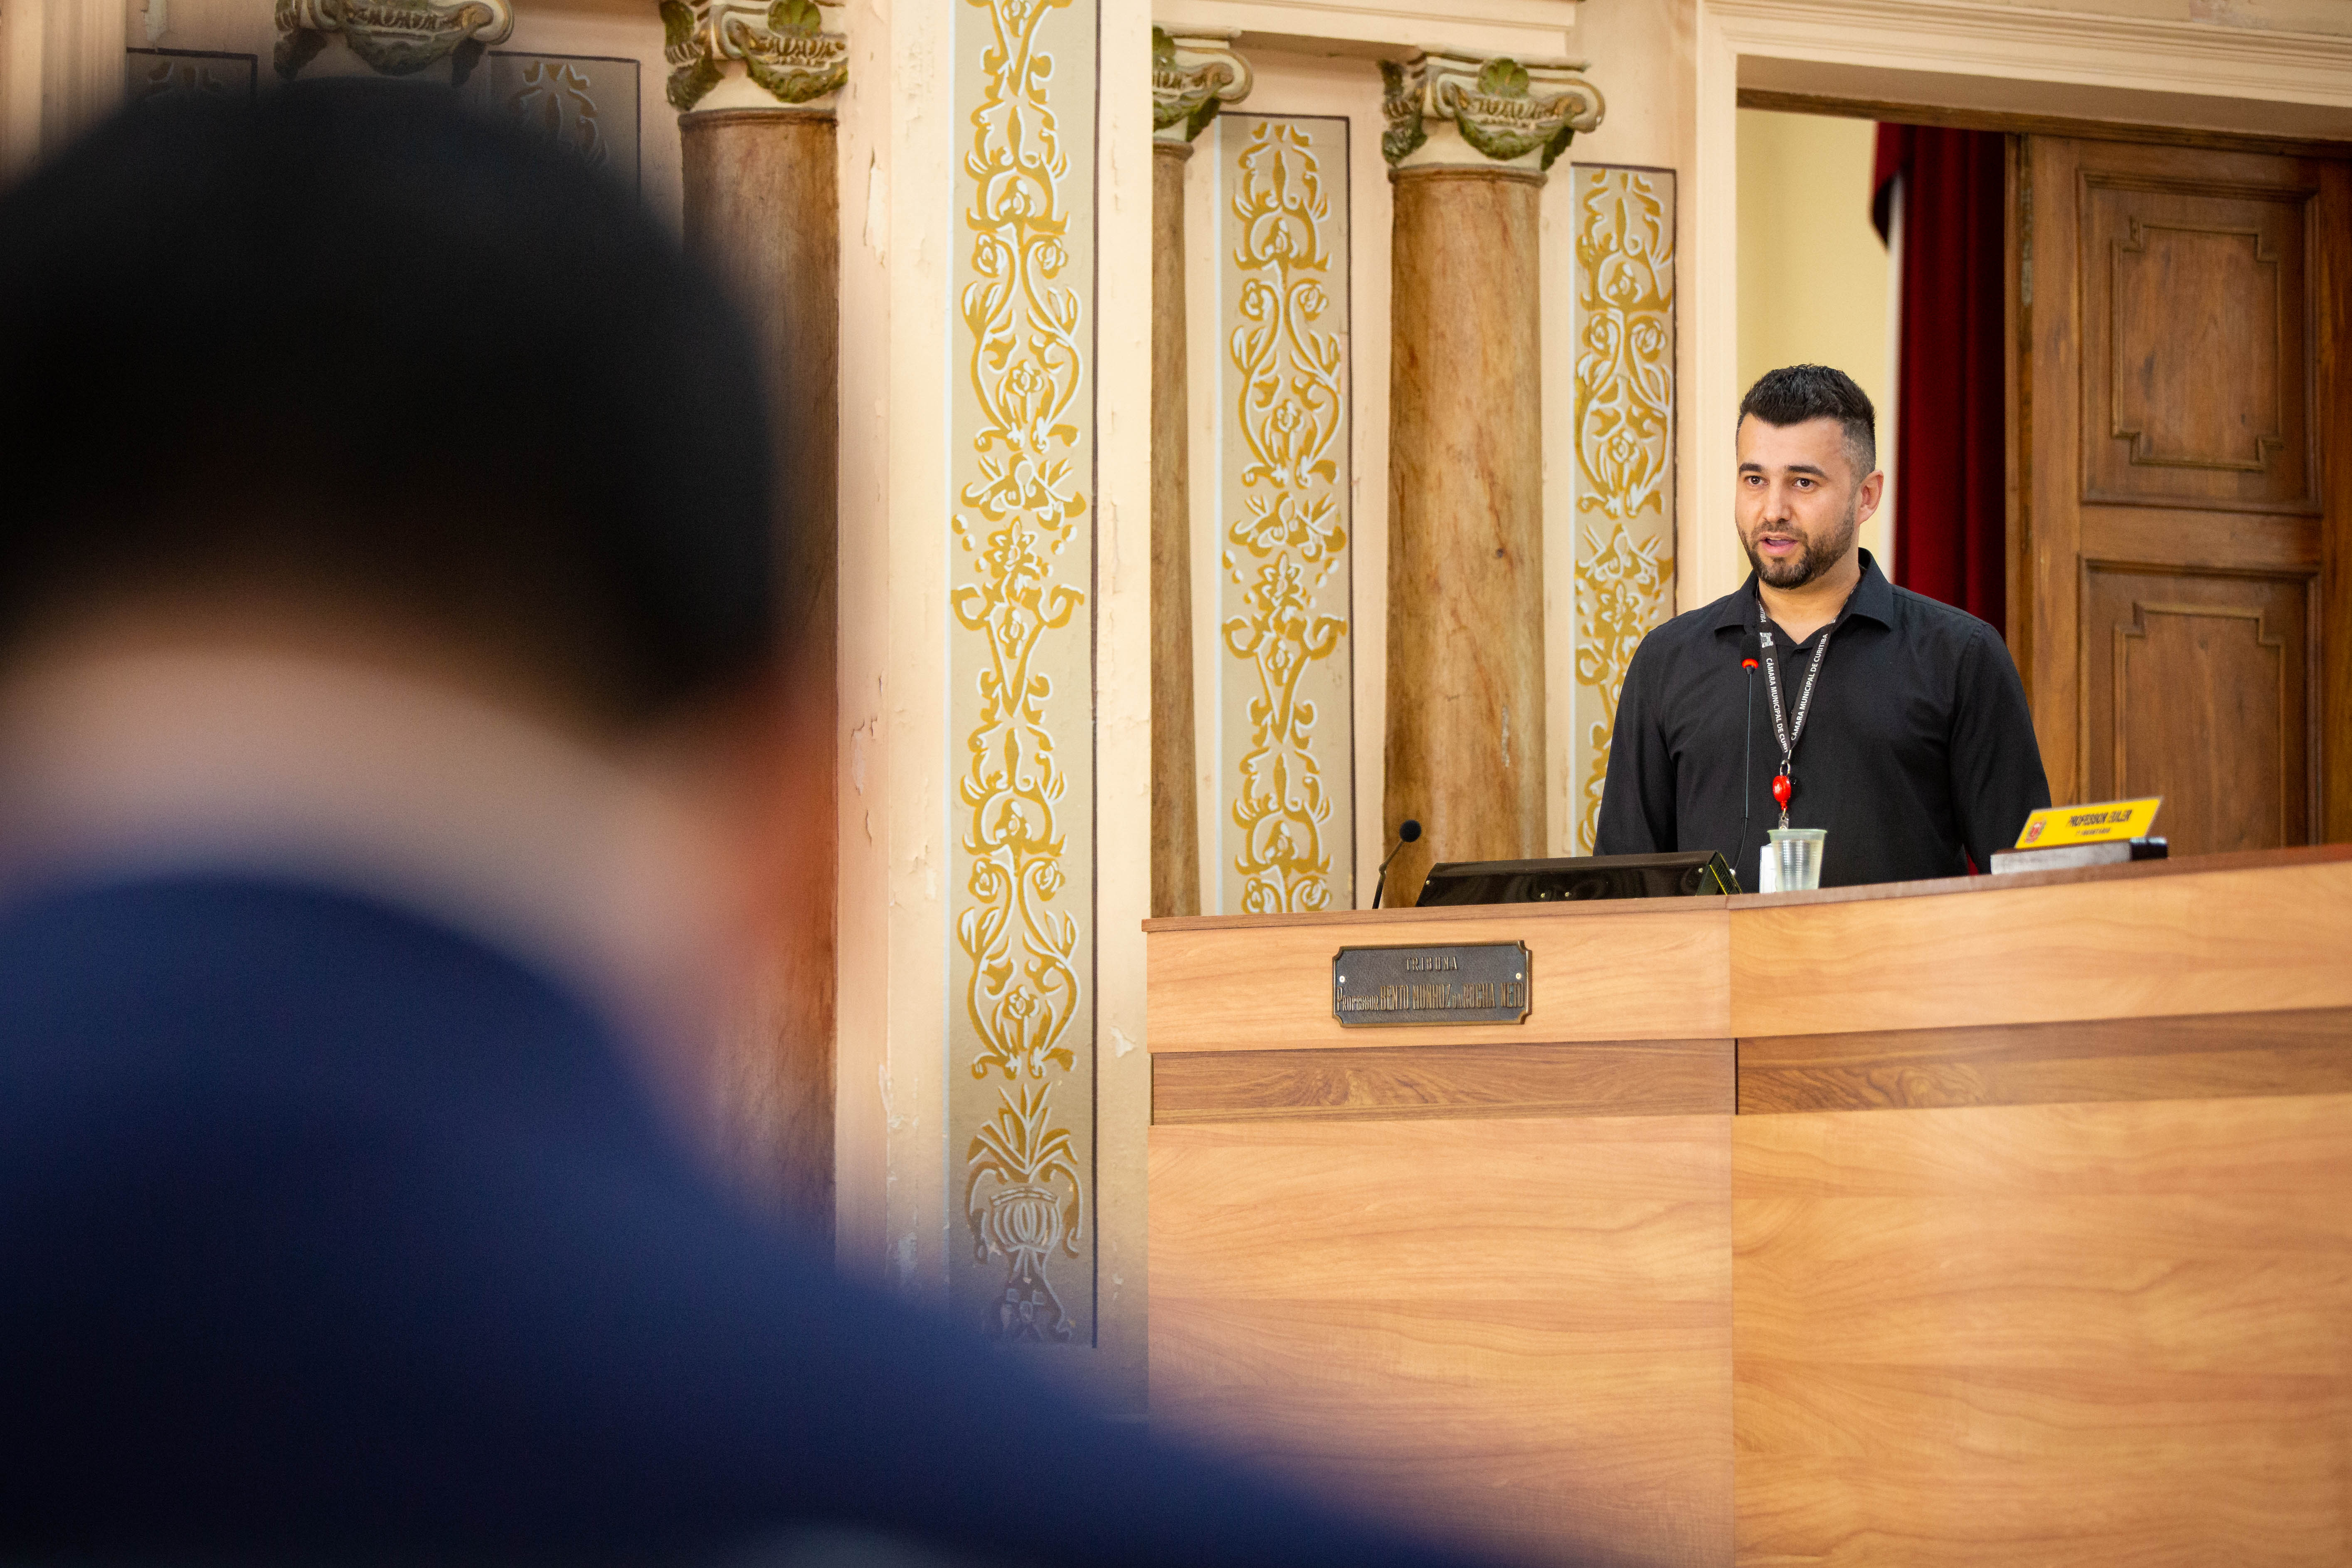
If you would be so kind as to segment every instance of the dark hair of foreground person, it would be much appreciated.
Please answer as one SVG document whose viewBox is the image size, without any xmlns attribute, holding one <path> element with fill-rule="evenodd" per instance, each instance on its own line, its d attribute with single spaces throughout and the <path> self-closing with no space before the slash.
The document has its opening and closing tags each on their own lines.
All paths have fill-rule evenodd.
<svg viewBox="0 0 2352 1568">
<path fill-rule="evenodd" d="M 636 721 L 748 675 L 767 660 L 776 629 L 768 427 L 749 335 L 719 289 L 652 218 L 599 173 L 513 129 L 460 112 L 446 94 L 381 82 L 332 81 L 275 91 L 248 111 L 194 102 L 138 109 L 105 124 L 7 196 L 0 245 L 0 649 L 79 598 L 211 579 L 363 599 L 446 637 L 493 648 L 611 721 Z"/>
</svg>

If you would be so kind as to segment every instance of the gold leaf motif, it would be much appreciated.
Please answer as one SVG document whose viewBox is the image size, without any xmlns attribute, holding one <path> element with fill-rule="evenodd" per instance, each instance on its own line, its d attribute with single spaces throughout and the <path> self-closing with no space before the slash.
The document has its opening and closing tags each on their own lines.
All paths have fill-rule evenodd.
<svg viewBox="0 0 2352 1568">
<path fill-rule="evenodd" d="M 1578 606 L 1581 634 L 1574 657 L 1578 682 L 1599 695 L 1601 712 L 1587 734 L 1596 762 L 1585 777 L 1580 832 L 1583 852 L 1590 852 L 1605 780 L 1606 762 L 1625 671 L 1643 637 L 1664 616 L 1673 578 L 1673 558 L 1664 554 L 1665 541 L 1654 537 L 1636 542 L 1619 522 L 1606 540 L 1588 530 L 1584 555 L 1576 568 Z"/>
<path fill-rule="evenodd" d="M 1587 529 L 1575 574 L 1580 633 L 1575 661 L 1577 684 L 1597 697 L 1601 717 L 1591 728 L 1575 836 L 1582 852 L 1592 846 L 1619 696 L 1627 666 L 1643 637 L 1670 609 L 1674 572 L 1670 484 L 1673 471 L 1675 254 L 1671 176 L 1602 166 L 1576 169 L 1578 287 L 1582 330 L 1574 373 L 1580 510 L 1610 520 L 1604 529 Z"/>
<path fill-rule="evenodd" d="M 1068 165 L 1051 100 L 1055 59 L 1039 43 L 1042 23 L 1071 0 L 968 0 L 984 17 L 980 92 L 959 184 L 970 196 L 961 221 L 970 237 L 969 279 L 957 298 L 963 378 L 976 417 L 951 523 L 961 559 L 949 600 L 956 626 L 975 636 L 977 715 L 963 740 L 959 799 L 964 885 L 955 922 L 973 1079 L 1000 1076 L 1018 1086 L 967 1149 L 966 1210 L 979 1261 L 1006 1258 L 1008 1277 L 988 1326 L 1000 1336 L 1067 1340 L 1075 1331 L 1046 1275 L 1056 1247 L 1075 1256 L 1085 1198 L 1074 1133 L 1051 1124 L 1048 1076 L 1078 1070 L 1081 922 L 1067 908 L 1069 831 L 1061 816 L 1069 785 L 1052 729 L 1058 638 L 1087 637 L 1086 593 L 1067 578 L 1062 552 L 1079 536 L 1078 582 L 1088 570 L 1078 526 L 1089 510 L 1082 453 L 1085 302 L 1069 266 Z"/>
<path fill-rule="evenodd" d="M 1233 867 L 1243 880 L 1239 905 L 1247 912 L 1323 910 L 1333 902 L 1332 849 L 1326 834 L 1333 811 L 1314 750 L 1318 705 L 1299 693 L 1309 667 L 1339 652 L 1349 620 L 1322 607 L 1322 590 L 1347 558 L 1344 517 L 1345 350 L 1339 332 L 1316 330 L 1332 304 L 1332 207 L 1309 135 L 1300 124 L 1272 118 L 1255 121 L 1236 160 L 1228 227 L 1238 283 L 1229 349 L 1241 460 L 1242 514 L 1228 524 L 1223 564 L 1242 594 L 1241 612 L 1222 625 L 1224 647 L 1255 674 L 1256 695 L 1248 701 L 1250 744 L 1239 765 L 1231 816 L 1242 834 Z"/>
</svg>

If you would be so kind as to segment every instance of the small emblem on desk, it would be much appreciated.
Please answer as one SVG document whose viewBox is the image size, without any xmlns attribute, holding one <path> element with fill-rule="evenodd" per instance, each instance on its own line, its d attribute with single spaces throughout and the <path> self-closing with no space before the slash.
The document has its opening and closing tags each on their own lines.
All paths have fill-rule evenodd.
<svg viewBox="0 0 2352 1568">
<path fill-rule="evenodd" d="M 1344 1026 L 1424 1025 L 1517 1024 L 1524 1021 L 1530 1007 L 1531 963 L 1524 942 L 1436 946 L 1349 947 L 1338 951 L 1333 966 L 1333 1014 Z"/>
</svg>

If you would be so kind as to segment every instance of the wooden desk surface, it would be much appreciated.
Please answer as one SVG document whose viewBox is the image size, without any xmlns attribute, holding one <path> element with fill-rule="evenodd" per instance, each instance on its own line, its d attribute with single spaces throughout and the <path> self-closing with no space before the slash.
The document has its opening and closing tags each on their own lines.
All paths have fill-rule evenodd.
<svg viewBox="0 0 2352 1568">
<path fill-rule="evenodd" d="M 2082 868 L 1960 877 L 1777 893 L 1640 901 L 1608 900 L 1511 906 L 1476 905 L 1251 915 L 1187 916 L 1148 919 L 1140 923 L 1146 932 L 1224 931 L 1285 927 L 1377 924 L 1404 920 L 1444 921 L 1488 917 L 1499 909 L 1524 910 L 1550 916 L 1608 915 L 1636 906 L 1680 910 L 1747 910 L 1858 902 L 1955 894 L 1984 894 L 2049 886 L 2128 881 L 2216 872 L 2325 864 L 2352 859 L 2352 844 L 2326 844 L 2170 858 Z"/>
<path fill-rule="evenodd" d="M 2060 872 L 1755 898 L 1731 915 L 1733 1032 L 1744 1037 L 2352 1006 L 2352 846 L 2324 847 Z"/>
</svg>

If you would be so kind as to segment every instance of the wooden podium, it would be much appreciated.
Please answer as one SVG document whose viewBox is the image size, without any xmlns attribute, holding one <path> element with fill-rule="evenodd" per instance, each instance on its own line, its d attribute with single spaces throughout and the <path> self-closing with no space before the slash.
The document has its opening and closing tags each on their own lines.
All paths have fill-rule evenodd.
<svg viewBox="0 0 2352 1568">
<path fill-rule="evenodd" d="M 2352 1562 L 2352 846 L 1773 896 L 1150 921 L 1150 1394 L 1155 1424 L 1199 1432 L 1379 1509 L 1530 1557 L 1664 1563 L 2315 1563 Z M 1524 1023 L 1343 1028 L 1333 1014 L 1333 957 L 1341 946 L 1525 942 L 1532 967 Z"/>
</svg>

